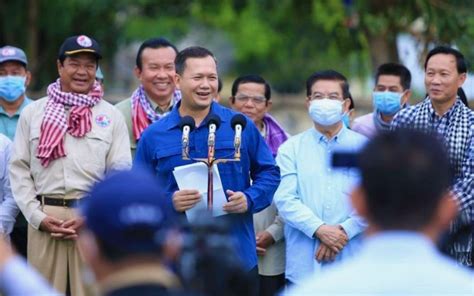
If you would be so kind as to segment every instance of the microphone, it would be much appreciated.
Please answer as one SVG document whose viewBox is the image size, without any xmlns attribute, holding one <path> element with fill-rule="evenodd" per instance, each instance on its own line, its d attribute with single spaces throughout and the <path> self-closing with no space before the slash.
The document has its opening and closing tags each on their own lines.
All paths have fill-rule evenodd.
<svg viewBox="0 0 474 296">
<path fill-rule="evenodd" d="M 195 127 L 195 121 L 193 117 L 189 116 L 184 116 L 181 120 L 180 124 L 180 128 L 182 131 L 182 158 L 185 159 L 189 159 L 189 152 L 188 154 L 189 148 L 189 134 Z"/>
<path fill-rule="evenodd" d="M 235 155 L 234 154 L 235 159 L 240 159 L 240 154 L 241 138 L 241 134 L 245 127 L 246 127 L 247 121 L 244 115 L 240 114 L 237 114 L 232 117 L 231 122 L 231 127 L 234 129 L 235 133 L 234 141 Z"/>
<path fill-rule="evenodd" d="M 219 128 L 221 122 L 220 118 L 217 115 L 213 114 L 209 116 L 208 124 L 207 122 L 209 128 L 208 143 L 208 159 L 210 162 L 214 160 L 214 155 L 215 137 L 215 133 L 218 128 Z"/>
</svg>

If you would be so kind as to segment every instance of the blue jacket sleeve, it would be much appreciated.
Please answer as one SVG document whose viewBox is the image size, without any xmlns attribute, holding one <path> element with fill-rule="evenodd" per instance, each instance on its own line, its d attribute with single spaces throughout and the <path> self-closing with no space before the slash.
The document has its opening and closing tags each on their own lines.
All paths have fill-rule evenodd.
<svg viewBox="0 0 474 296">
<path fill-rule="evenodd" d="M 246 133 L 247 137 L 246 138 L 250 162 L 250 174 L 252 181 L 252 185 L 244 191 L 248 201 L 249 211 L 253 213 L 259 212 L 269 206 L 273 200 L 273 196 L 280 182 L 280 173 L 279 169 L 276 165 L 273 155 L 262 137 L 253 123 L 248 121 Z"/>
<path fill-rule="evenodd" d="M 154 161 L 152 145 L 150 146 L 151 136 L 149 132 L 145 131 L 142 135 L 141 139 L 139 140 L 134 160 L 133 161 L 133 169 L 137 169 L 149 172 L 149 173 L 154 174 Z"/>
</svg>

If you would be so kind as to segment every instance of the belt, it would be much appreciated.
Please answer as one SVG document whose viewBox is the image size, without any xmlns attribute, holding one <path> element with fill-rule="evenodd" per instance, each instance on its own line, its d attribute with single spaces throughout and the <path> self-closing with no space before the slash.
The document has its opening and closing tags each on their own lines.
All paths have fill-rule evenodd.
<svg viewBox="0 0 474 296">
<path fill-rule="evenodd" d="M 42 203 L 42 205 L 56 206 L 67 207 L 76 207 L 78 206 L 81 199 L 76 198 L 74 199 L 54 198 L 47 197 L 39 195 L 37 195 L 36 198 L 38 200 Z"/>
</svg>

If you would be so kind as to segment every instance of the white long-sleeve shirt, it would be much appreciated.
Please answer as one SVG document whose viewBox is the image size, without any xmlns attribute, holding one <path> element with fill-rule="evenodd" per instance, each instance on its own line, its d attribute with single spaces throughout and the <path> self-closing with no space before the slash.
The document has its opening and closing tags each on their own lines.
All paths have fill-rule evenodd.
<svg viewBox="0 0 474 296">
<path fill-rule="evenodd" d="M 8 235 L 12 232 L 16 217 L 19 212 L 19 209 L 13 197 L 11 189 L 10 184 L 8 173 L 9 162 L 11 153 L 12 146 L 12 142 L 4 135 L 0 133 L 0 234 Z"/>
</svg>

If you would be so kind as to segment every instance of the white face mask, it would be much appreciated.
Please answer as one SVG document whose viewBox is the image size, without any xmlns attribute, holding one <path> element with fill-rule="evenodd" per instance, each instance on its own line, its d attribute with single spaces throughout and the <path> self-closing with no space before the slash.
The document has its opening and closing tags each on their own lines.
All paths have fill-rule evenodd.
<svg viewBox="0 0 474 296">
<path fill-rule="evenodd" d="M 309 110 L 309 114 L 313 121 L 323 126 L 329 126 L 334 124 L 342 120 L 343 112 L 343 102 L 338 100 L 324 99 L 320 99 L 318 100 L 314 100 L 310 102 Z"/>
</svg>

